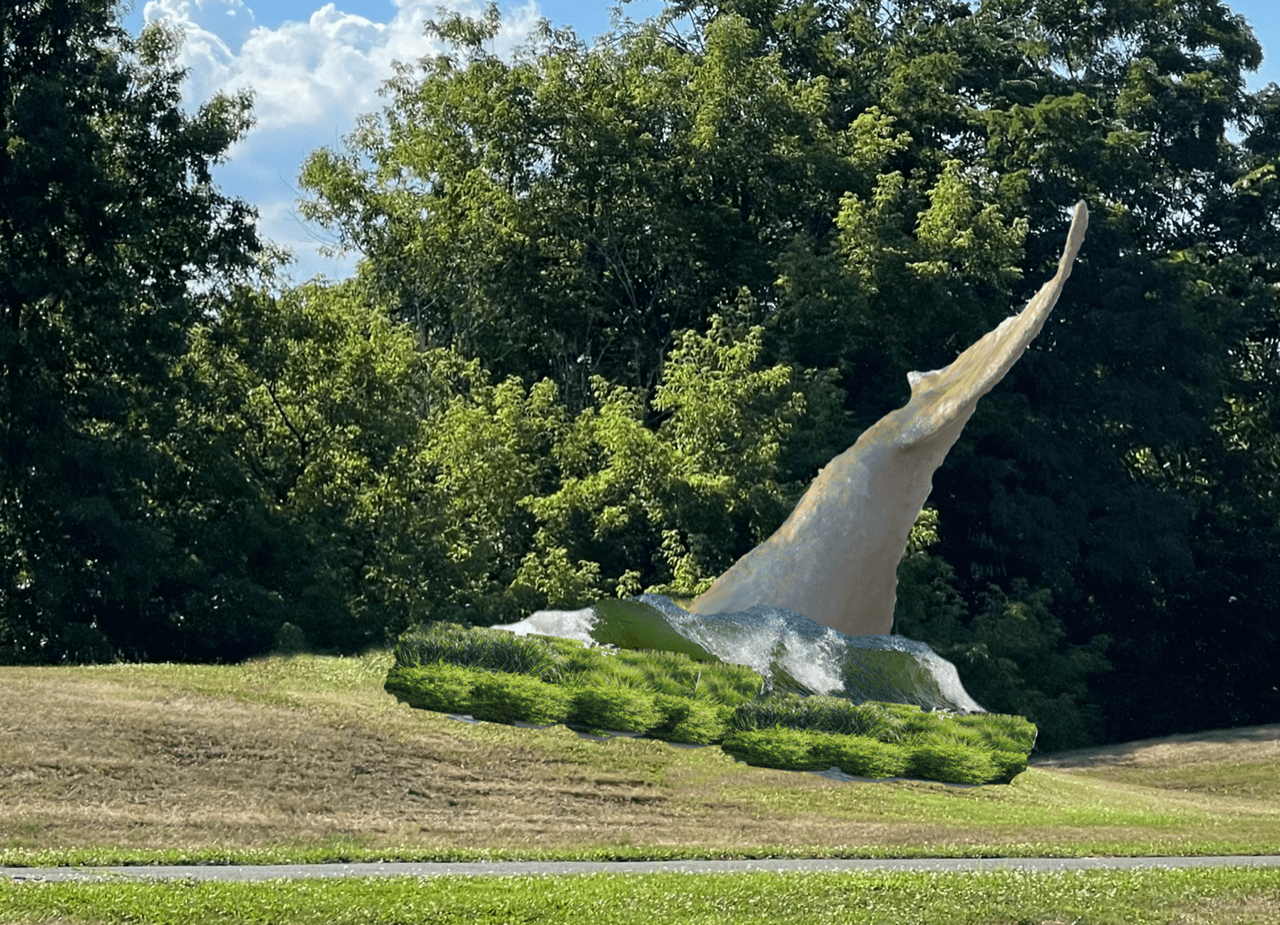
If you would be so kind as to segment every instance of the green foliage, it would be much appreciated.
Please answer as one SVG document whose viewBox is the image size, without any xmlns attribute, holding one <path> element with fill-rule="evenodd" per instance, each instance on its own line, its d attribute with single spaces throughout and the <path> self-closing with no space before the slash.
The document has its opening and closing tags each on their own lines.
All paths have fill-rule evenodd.
<svg viewBox="0 0 1280 925">
<path fill-rule="evenodd" d="M 883 741 L 898 741 L 901 726 L 900 711 L 883 704 L 871 703 L 856 704 L 844 698 L 818 696 L 776 695 L 739 705 L 732 714 L 731 727 L 736 730 L 750 731 L 777 727 L 871 737 Z"/>
<path fill-rule="evenodd" d="M 1064 625 L 1051 609 L 1052 596 L 1047 589 L 1031 590 L 1023 579 L 1015 579 L 1011 595 L 993 584 L 982 598 L 982 611 L 971 621 L 962 620 L 967 608 L 954 587 L 954 574 L 947 565 L 921 549 L 909 551 L 899 569 L 900 587 L 894 630 L 910 637 L 928 640 L 939 654 L 957 664 L 969 692 L 983 705 L 1000 713 L 1026 716 L 1040 731 L 1038 747 L 1050 751 L 1080 746 L 1097 738 L 1100 720 L 1098 708 L 1089 701 L 1088 679 L 1112 668 L 1105 655 L 1112 638 L 1101 633 L 1085 645 L 1066 643 Z"/>
<path fill-rule="evenodd" d="M 507 631 L 482 628 L 465 628 L 456 624 L 436 623 L 426 627 L 414 627 L 401 635 L 394 649 L 396 667 L 413 667 L 441 662 L 462 666 L 529 675 L 547 681 L 558 680 L 567 669 L 566 659 L 590 651 L 574 641 L 533 635 L 517 635 Z M 572 670 L 579 671 L 583 668 L 575 665 Z"/>
<path fill-rule="evenodd" d="M 653 737 L 669 742 L 708 745 L 721 741 L 727 733 L 728 725 L 726 719 L 728 708 L 700 701 L 667 694 L 658 694 L 654 699 L 655 706 L 661 712 L 663 719 L 649 732 Z"/>
<path fill-rule="evenodd" d="M 911 776 L 957 783 L 981 784 L 991 781 L 1002 775 L 1007 769 L 1003 767 L 997 769 L 989 751 L 960 743 L 938 742 L 928 742 L 914 745 L 909 751 L 908 772 Z"/>
<path fill-rule="evenodd" d="M 812 737 L 811 754 L 823 768 L 838 767 L 847 774 L 873 778 L 889 778 L 903 775 L 911 767 L 908 750 L 899 745 L 882 741 L 868 736 L 809 733 Z M 946 781 L 947 777 L 931 777 L 927 779 Z"/>
<path fill-rule="evenodd" d="M 775 276 L 768 264 L 770 246 L 807 220 L 817 222 L 852 172 L 839 158 L 840 140 L 822 120 L 831 101 L 824 82 L 788 76 L 776 56 L 762 55 L 745 24 L 727 17 L 705 30 L 698 55 L 670 42 L 653 22 L 619 40 L 588 47 L 570 33 L 551 32 L 504 61 L 480 37 L 486 28 L 455 18 L 434 26 L 446 50 L 391 81 L 386 112 L 365 122 L 340 151 L 318 150 L 303 167 L 302 184 L 312 196 L 301 208 L 367 256 L 359 273 L 433 344 L 454 345 L 502 375 L 554 379 L 575 411 L 588 404 L 595 375 L 626 389 L 651 389 L 680 329 L 703 331 L 719 303 L 732 301 L 741 289 L 766 290 Z"/>
<path fill-rule="evenodd" d="M 956 727 L 977 729 L 986 744 L 994 750 L 1027 755 L 1036 744 L 1038 732 L 1037 726 L 1022 716 L 1018 715 L 984 713 L 955 717 L 950 720 Z"/>
<path fill-rule="evenodd" d="M 479 720 L 498 723 L 526 722 L 536 724 L 553 724 L 567 722 L 575 708 L 572 691 L 529 674 L 521 674 L 441 661 L 406 664 L 398 661 L 388 672 L 384 686 L 387 692 L 416 709 L 470 715 Z"/>
<path fill-rule="evenodd" d="M 614 684 L 635 686 L 662 694 L 676 695 L 718 705 L 732 706 L 758 696 L 763 683 L 762 677 L 750 667 L 717 661 L 697 662 L 682 653 L 622 649 L 602 656 L 599 649 L 590 649 L 596 658 L 591 666 L 599 676 Z"/>
<path fill-rule="evenodd" d="M 518 721 L 536 724 L 553 724 L 566 722 L 577 710 L 578 705 L 571 691 L 561 686 L 543 681 L 531 676 L 478 670 L 474 670 L 474 679 L 470 697 L 470 713 L 475 719 L 498 723 L 510 723 Z"/>
<path fill-rule="evenodd" d="M 210 180 L 210 168 L 249 127 L 249 95 L 216 96 L 190 115 L 181 108 L 176 38 L 154 25 L 135 41 L 122 30 L 109 0 L 34 0 L 0 7 L 0 382 L 0 660 L 49 662 L 97 660 L 117 656 L 164 658 L 226 656 L 268 646 L 279 620 L 243 597 L 210 621 L 186 609 L 193 601 L 220 601 L 239 592 L 238 576 L 204 566 L 217 547 L 204 528 L 210 513 L 188 494 L 188 473 L 203 461 L 185 454 L 175 410 L 188 391 L 174 367 L 207 307 L 200 293 L 254 273 L 260 249 L 248 204 L 221 196 Z"/>
<path fill-rule="evenodd" d="M 1004 784 L 1011 783 L 1016 776 L 1027 770 L 1029 749 L 1023 750 L 1002 750 L 996 749 L 987 753 L 992 766 L 992 777 L 987 781 L 991 783 Z"/>
<path fill-rule="evenodd" d="M 549 592 L 537 583 L 563 571 L 559 563 L 579 562 L 573 597 L 558 601 L 585 603 L 590 597 L 643 590 L 691 595 L 703 590 L 733 559 L 743 536 L 761 542 L 786 512 L 795 488 L 778 481 L 781 447 L 803 405 L 799 392 L 790 392 L 791 371 L 782 364 L 762 369 L 762 328 L 739 328 L 715 315 L 708 335 L 682 331 L 664 364 L 653 399 L 595 378 L 592 382 L 593 403 L 573 420 L 553 449 L 561 474 L 557 489 L 523 502 L 539 523 L 535 550 L 523 561 L 518 582 Z M 645 424 L 649 413 L 663 418 L 655 429 Z"/>
<path fill-rule="evenodd" d="M 906 744 L 894 744 L 863 736 L 811 731 L 794 728 L 779 728 L 734 732 L 721 743 L 725 751 L 751 765 L 783 769 L 815 771 L 836 767 L 848 774 L 874 778 L 906 776 L 952 783 L 978 784 L 1010 781 L 1020 768 L 1025 771 L 1025 755 L 992 751 L 985 747 L 932 739 Z"/>
<path fill-rule="evenodd" d="M 663 721 L 664 713 L 656 704 L 654 695 L 644 690 L 622 685 L 593 684 L 575 687 L 572 692 L 573 702 L 571 720 L 588 728 L 624 732 L 647 733 Z"/>
<path fill-rule="evenodd" d="M 394 649 L 396 668 L 413 668 L 441 663 L 486 670 L 526 674 L 545 681 L 575 686 L 629 687 L 682 699 L 695 699 L 711 705 L 735 705 L 755 697 L 762 688 L 762 677 L 749 667 L 716 661 L 696 662 L 683 653 L 627 650 L 608 650 L 567 639 L 534 635 L 519 635 L 503 630 L 438 623 L 410 628 L 401 635 Z"/>
<path fill-rule="evenodd" d="M 723 750 L 735 758 L 753 766 L 775 768 L 784 770 L 811 771 L 827 770 L 830 766 L 822 764 L 822 757 L 816 754 L 814 746 L 818 734 L 789 729 L 761 730 L 733 733 L 721 743 Z"/>
<path fill-rule="evenodd" d="M 736 732 L 725 739 L 722 746 L 727 753 L 751 765 L 789 770 L 824 771 L 834 766 L 851 775 L 877 778 L 901 776 L 909 768 L 909 753 L 903 747 L 860 736 L 807 731 L 788 728 L 779 729 Z M 929 776 L 928 779 L 945 780 L 950 778 Z"/>
<path fill-rule="evenodd" d="M 476 670 L 459 665 L 443 663 L 429 664 L 410 666 L 396 665 L 389 669 L 384 686 L 386 691 L 413 708 L 445 713 L 473 714 L 472 694 L 478 674 Z"/>
<path fill-rule="evenodd" d="M 210 510 L 229 514 L 207 528 L 225 544 L 219 569 L 234 573 L 242 585 L 291 608 L 288 615 L 320 649 L 352 650 L 382 640 L 384 632 L 402 628 L 422 612 L 422 588 L 439 588 L 449 578 L 434 487 L 423 477 L 414 454 L 424 411 L 446 391 L 442 379 L 452 371 L 446 358 L 421 354 L 410 331 L 365 301 L 354 285 L 323 287 L 312 284 L 274 296 L 239 286 L 218 301 L 218 312 L 197 328 L 183 368 L 198 390 L 181 406 L 186 444 L 203 462 L 192 473 Z"/>
<path fill-rule="evenodd" d="M 440 624 L 403 633 L 384 686 L 388 693 L 416 708 L 471 715 L 492 722 L 568 723 L 580 728 L 642 734 L 677 742 L 723 745 L 726 751 L 749 764 L 795 770 L 825 770 L 833 765 L 859 776 L 890 777 L 909 772 L 930 779 L 970 783 L 1007 782 L 1019 773 L 1035 740 L 1035 727 L 1020 717 L 989 715 L 947 716 L 907 704 L 854 703 L 838 697 L 759 696 L 761 677 L 748 668 L 715 662 L 696 663 L 683 653 L 626 650 L 608 651 L 569 640 L 511 634 L 507 631 Z"/>
</svg>

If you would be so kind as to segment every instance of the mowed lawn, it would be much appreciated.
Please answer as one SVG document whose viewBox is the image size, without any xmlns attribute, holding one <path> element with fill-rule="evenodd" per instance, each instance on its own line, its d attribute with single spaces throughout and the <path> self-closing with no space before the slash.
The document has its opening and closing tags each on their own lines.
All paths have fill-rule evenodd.
<svg viewBox="0 0 1280 925">
<path fill-rule="evenodd" d="M 538 731 L 488 724 L 470 725 L 398 704 L 381 689 L 390 654 L 376 653 L 360 658 L 269 658 L 235 666 L 145 665 L 0 669 L 0 863 L 19 864 L 225 860 L 262 860 L 801 856 L 917 856 L 1280 853 L 1280 726 L 1049 757 L 1005 786 L 955 787 L 926 782 L 840 783 L 816 775 L 748 768 L 714 748 L 683 748 L 645 740 L 586 741 L 562 727 Z"/>
<path fill-rule="evenodd" d="M 714 748 L 692 749 L 639 740 L 585 741 L 566 729 L 531 730 L 456 721 L 399 705 L 380 688 L 391 656 L 377 653 L 361 658 L 271 658 L 236 666 L 135 665 L 0 669 L 0 863 L 10 865 L 371 859 L 923 856 L 1280 853 L 1280 726 L 1241 730 L 1046 757 L 1008 786 L 954 787 L 925 782 L 838 783 L 816 775 L 746 768 Z M 1280 871 L 1227 869 L 1075 873 L 631 875 L 218 883 L 90 883 L 0 882 L 0 923 L 184 922 L 343 923 L 655 923 L 891 923 L 895 925 L 1280 924 Z"/>
</svg>

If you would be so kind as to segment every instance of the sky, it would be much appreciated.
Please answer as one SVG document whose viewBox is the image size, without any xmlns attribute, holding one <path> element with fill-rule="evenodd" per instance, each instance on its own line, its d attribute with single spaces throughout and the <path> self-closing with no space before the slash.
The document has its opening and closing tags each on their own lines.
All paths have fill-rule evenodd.
<svg viewBox="0 0 1280 925">
<path fill-rule="evenodd" d="M 393 73 L 393 62 L 413 62 L 440 49 L 423 34 L 423 26 L 443 8 L 479 16 L 487 5 L 481 0 L 280 0 L 139 0 L 125 18 L 126 27 L 137 35 L 147 21 L 168 20 L 187 35 L 179 63 L 189 71 L 183 102 L 192 109 L 219 91 L 252 90 L 256 125 L 229 151 L 227 161 L 215 168 L 214 179 L 226 194 L 246 200 L 258 208 L 260 234 L 291 251 L 296 261 L 285 273 L 296 284 L 321 275 L 334 281 L 353 275 L 358 254 L 327 256 L 320 250 L 335 243 L 325 230 L 304 221 L 297 211 L 299 170 L 305 158 L 319 147 L 339 148 L 360 114 L 379 111 L 384 103 L 377 90 Z M 617 0 L 502 0 L 502 32 L 494 42 L 499 54 L 519 44 L 542 17 L 589 40 L 607 31 Z M 1280 80 L 1280 4 L 1275 0 L 1228 0 L 1228 5 L 1251 23 L 1264 51 L 1264 67 L 1249 80 L 1253 90 Z M 662 0 L 631 0 L 622 11 L 638 21 L 662 9 Z"/>
</svg>

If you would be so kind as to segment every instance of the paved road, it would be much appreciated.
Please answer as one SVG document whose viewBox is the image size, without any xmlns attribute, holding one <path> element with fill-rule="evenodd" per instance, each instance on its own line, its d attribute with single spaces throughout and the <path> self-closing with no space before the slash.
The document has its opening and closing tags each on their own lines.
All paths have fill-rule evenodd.
<svg viewBox="0 0 1280 925">
<path fill-rule="evenodd" d="M 1280 856 L 1235 856 L 1229 857 L 1107 858 L 1048 859 L 1044 858 L 957 859 L 825 859 L 697 860 L 603 862 L 579 861 L 538 861 L 332 864 L 49 868 L 0 867 L 0 878 L 19 881 L 119 880 L 147 880 L 170 879 L 213 881 L 247 881 L 351 877 L 528 876 L 556 876 L 598 873 L 629 874 L 664 873 L 728 873 L 754 871 L 777 872 L 977 871 L 1012 870 L 1055 872 L 1075 870 L 1218 867 L 1227 866 L 1280 868 Z"/>
</svg>

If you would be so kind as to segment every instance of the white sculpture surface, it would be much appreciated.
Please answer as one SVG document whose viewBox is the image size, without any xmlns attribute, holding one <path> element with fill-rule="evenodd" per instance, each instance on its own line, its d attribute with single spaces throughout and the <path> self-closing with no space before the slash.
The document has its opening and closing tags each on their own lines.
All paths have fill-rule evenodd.
<svg viewBox="0 0 1280 925">
<path fill-rule="evenodd" d="M 1019 314 L 1009 317 L 942 370 L 908 374 L 912 395 L 907 405 L 885 416 L 860 436 L 856 443 L 822 469 L 784 524 L 768 539 L 740 559 L 692 604 L 691 611 L 701 615 L 745 610 L 757 604 L 789 609 L 850 636 L 887 634 L 891 631 L 896 592 L 898 565 L 905 551 L 908 535 L 932 487 L 932 478 L 984 394 L 1003 378 L 1039 331 L 1061 294 L 1089 224 L 1087 208 L 1082 201 L 1077 206 L 1057 272 Z"/>
</svg>

